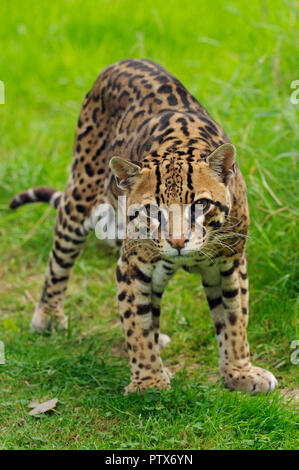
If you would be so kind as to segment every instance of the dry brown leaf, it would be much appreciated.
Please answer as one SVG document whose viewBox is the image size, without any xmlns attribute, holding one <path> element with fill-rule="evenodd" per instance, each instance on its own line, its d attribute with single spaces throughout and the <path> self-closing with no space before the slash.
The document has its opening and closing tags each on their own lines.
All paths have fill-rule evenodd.
<svg viewBox="0 0 299 470">
<path fill-rule="evenodd" d="M 37 414 L 44 413 L 55 408 L 56 405 L 59 400 L 56 398 L 55 398 L 48 401 L 42 403 L 38 403 L 38 401 L 36 400 L 29 404 L 28 407 L 33 408 L 29 413 L 29 415 L 33 416 Z"/>
<path fill-rule="evenodd" d="M 32 402 L 28 404 L 28 408 L 34 408 L 38 406 L 39 405 L 39 401 L 36 399 L 32 401 Z"/>
</svg>

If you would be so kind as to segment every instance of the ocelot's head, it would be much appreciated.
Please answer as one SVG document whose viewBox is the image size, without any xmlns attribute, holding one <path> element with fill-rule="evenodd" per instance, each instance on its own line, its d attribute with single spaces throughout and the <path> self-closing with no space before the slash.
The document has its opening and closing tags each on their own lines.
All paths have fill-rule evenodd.
<svg viewBox="0 0 299 470">
<path fill-rule="evenodd" d="M 234 146 L 228 142 L 219 147 L 206 158 L 195 157 L 191 159 L 186 156 L 168 155 L 163 158 L 146 158 L 141 162 L 128 161 L 118 157 L 113 157 L 110 162 L 110 167 L 115 177 L 118 187 L 124 191 L 127 197 L 127 231 L 128 237 L 134 240 L 152 239 L 154 248 L 164 257 L 192 257 L 208 248 L 223 226 L 229 213 L 231 201 L 230 197 L 229 186 L 236 169 Z"/>
</svg>

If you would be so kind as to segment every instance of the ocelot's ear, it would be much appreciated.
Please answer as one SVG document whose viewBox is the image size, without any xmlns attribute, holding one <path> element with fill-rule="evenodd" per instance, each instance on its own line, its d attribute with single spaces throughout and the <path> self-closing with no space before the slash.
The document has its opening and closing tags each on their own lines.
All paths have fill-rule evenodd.
<svg viewBox="0 0 299 470">
<path fill-rule="evenodd" d="M 226 185 L 234 175 L 236 170 L 236 163 L 235 159 L 236 151 L 235 147 L 230 143 L 225 143 L 219 147 L 207 157 L 207 163 L 211 169 L 213 169 Z"/>
<path fill-rule="evenodd" d="M 136 162 L 128 161 L 119 157 L 114 156 L 116 157 L 112 157 L 109 163 L 110 168 L 116 179 L 117 186 L 123 190 L 128 190 L 133 185 L 141 171 L 142 165 L 140 162 Z"/>
</svg>

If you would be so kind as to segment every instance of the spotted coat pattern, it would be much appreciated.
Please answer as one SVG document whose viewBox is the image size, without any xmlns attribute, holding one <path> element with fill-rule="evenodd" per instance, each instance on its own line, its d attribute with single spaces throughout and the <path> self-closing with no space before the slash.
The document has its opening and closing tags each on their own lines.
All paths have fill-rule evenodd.
<svg viewBox="0 0 299 470">
<path fill-rule="evenodd" d="M 220 372 L 227 387 L 251 393 L 268 392 L 276 386 L 276 380 L 271 373 L 251 364 L 246 332 L 248 321 L 248 284 L 245 253 L 246 238 L 249 222 L 245 183 L 234 157 L 234 149 L 223 130 L 180 82 L 160 66 L 148 60 L 126 60 L 107 67 L 100 75 L 84 100 L 76 131 L 72 169 L 64 193 L 43 187 L 33 188 L 16 196 L 11 203 L 12 209 L 29 201 L 49 201 L 57 210 L 55 234 L 43 291 L 32 320 L 32 328 L 40 332 L 53 326 L 63 329 L 67 327 L 67 318 L 63 312 L 63 300 L 71 270 L 76 259 L 82 250 L 88 234 L 94 227 L 94 210 L 104 202 L 110 202 L 116 209 L 118 196 L 126 194 L 129 203 L 158 204 L 193 204 L 197 201 L 204 203 L 203 235 L 201 240 L 183 237 L 177 241 L 172 238 L 138 241 L 124 240 L 116 272 L 118 302 L 131 367 L 131 382 L 125 390 L 129 392 L 151 387 L 168 388 L 170 377 L 161 360 L 160 349 L 167 339 L 159 330 L 161 298 L 168 281 L 179 268 L 200 274 L 215 327 L 220 356 Z"/>
</svg>

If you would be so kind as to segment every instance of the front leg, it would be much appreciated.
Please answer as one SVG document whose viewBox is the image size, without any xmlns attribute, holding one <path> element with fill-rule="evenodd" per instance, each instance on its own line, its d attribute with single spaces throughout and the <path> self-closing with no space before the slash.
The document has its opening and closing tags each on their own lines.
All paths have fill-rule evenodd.
<svg viewBox="0 0 299 470">
<path fill-rule="evenodd" d="M 152 278 L 154 265 L 149 263 L 145 264 L 139 261 L 137 256 L 133 255 L 128 258 L 121 257 L 118 263 L 116 275 L 117 279 L 117 291 L 119 303 L 120 315 L 122 323 L 129 356 L 131 372 L 131 383 L 126 388 L 126 393 L 153 387 L 160 389 L 169 388 L 169 377 L 163 366 L 160 356 L 159 345 L 159 333 L 158 322 L 152 318 L 154 313 L 152 303 Z"/>
<path fill-rule="evenodd" d="M 261 392 L 266 393 L 271 391 L 277 386 L 277 381 L 271 372 L 252 365 L 250 361 L 249 345 L 247 339 L 248 311 L 248 285 L 245 256 L 241 257 L 222 259 L 219 264 L 208 268 L 203 272 L 203 282 L 211 312 L 215 325 L 220 356 L 219 366 L 226 386 L 231 389 L 254 394 Z"/>
</svg>

